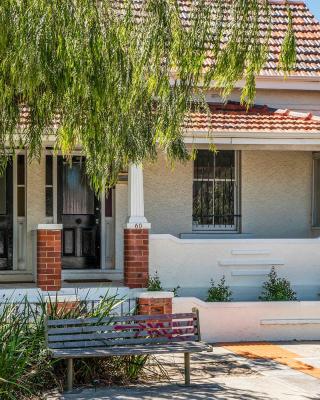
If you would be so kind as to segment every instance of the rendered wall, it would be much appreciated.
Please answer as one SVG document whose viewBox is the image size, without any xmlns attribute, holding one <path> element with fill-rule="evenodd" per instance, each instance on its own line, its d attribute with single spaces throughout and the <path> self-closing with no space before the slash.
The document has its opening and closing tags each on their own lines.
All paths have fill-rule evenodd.
<svg viewBox="0 0 320 400">
<path fill-rule="evenodd" d="M 177 236 L 181 233 L 191 232 L 192 228 L 192 201 L 193 179 L 193 165 L 191 161 L 184 164 L 176 163 L 173 168 L 168 165 L 164 157 L 160 153 L 158 161 L 152 164 L 147 164 L 144 168 L 144 185 L 145 207 L 145 216 L 151 224 L 151 233 L 170 233 Z"/>
<path fill-rule="evenodd" d="M 27 269 L 30 271 L 35 271 L 35 251 L 36 229 L 38 224 L 42 224 L 46 222 L 45 197 L 45 157 L 42 155 L 40 163 L 35 160 L 30 163 L 27 162 L 26 169 L 27 176 L 26 199 L 27 230 Z"/>
<path fill-rule="evenodd" d="M 243 150 L 241 154 L 241 178 L 242 232 L 252 234 L 253 237 L 286 237 L 290 238 L 311 236 L 312 171 L 312 152 L 294 151 L 265 151 L 261 150 L 253 151 Z M 192 162 L 181 164 L 177 163 L 173 170 L 166 164 L 164 157 L 160 156 L 156 163 L 144 166 L 145 214 L 148 220 L 152 225 L 151 233 L 167 233 L 177 236 L 181 233 L 192 233 L 192 201 L 193 167 Z"/>
<path fill-rule="evenodd" d="M 309 340 L 318 340 L 320 329 L 320 302 L 258 302 L 206 303 L 194 298 L 173 298 L 173 313 L 190 312 L 194 307 L 198 308 L 200 315 L 200 327 L 202 340 L 212 343 L 217 342 L 265 341 Z"/>
<path fill-rule="evenodd" d="M 311 236 L 312 175 L 312 153 L 295 151 L 242 151 L 241 181 L 242 215 L 242 232 L 251 233 L 256 237 L 267 237 L 302 238 Z"/>
<path fill-rule="evenodd" d="M 257 89 L 255 100 L 255 103 L 261 105 L 265 105 L 276 108 L 285 109 L 289 109 L 295 111 L 307 113 L 311 112 L 315 115 L 320 115 L 320 111 L 319 92 L 315 91 L 300 91 L 265 89 Z M 211 91 L 207 96 L 207 100 L 210 102 L 218 102 L 222 100 L 216 91 Z M 235 90 L 228 99 L 234 101 L 239 101 L 240 97 L 240 90 Z"/>
<path fill-rule="evenodd" d="M 123 184 L 117 184 L 115 191 L 115 269 L 119 271 L 123 271 L 124 255 L 124 229 L 128 213 L 128 189 L 127 185 Z"/>
<path fill-rule="evenodd" d="M 320 239 L 183 239 L 179 239 L 170 235 L 150 235 L 150 256 L 149 267 L 151 276 L 158 272 L 162 284 L 165 289 L 171 289 L 178 286 L 182 287 L 179 293 L 183 296 L 193 296 L 205 298 L 210 284 L 210 280 L 219 281 L 224 274 L 227 284 L 232 288 L 234 300 L 248 301 L 257 300 L 261 292 L 262 284 L 266 280 L 272 266 L 275 266 L 279 276 L 288 278 L 297 294 L 300 300 L 314 300 L 319 299 L 320 287 Z"/>
</svg>

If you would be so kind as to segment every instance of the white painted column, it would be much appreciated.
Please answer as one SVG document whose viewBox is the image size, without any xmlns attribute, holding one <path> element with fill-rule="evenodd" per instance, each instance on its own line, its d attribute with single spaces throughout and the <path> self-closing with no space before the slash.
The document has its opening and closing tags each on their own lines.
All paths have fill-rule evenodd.
<svg viewBox="0 0 320 400">
<path fill-rule="evenodd" d="M 126 229 L 151 229 L 151 224 L 147 220 L 144 215 L 144 198 L 143 175 L 143 171 L 141 163 L 140 165 L 132 165 L 129 167 L 128 180 L 128 217 L 126 225 Z"/>
</svg>

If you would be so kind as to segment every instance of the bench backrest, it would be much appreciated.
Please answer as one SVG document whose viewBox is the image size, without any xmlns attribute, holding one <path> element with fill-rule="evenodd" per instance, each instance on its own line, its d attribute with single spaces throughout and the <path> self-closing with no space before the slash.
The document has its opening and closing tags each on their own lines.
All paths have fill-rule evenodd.
<svg viewBox="0 0 320 400">
<path fill-rule="evenodd" d="M 156 315 L 149 316 L 145 315 L 98 318 L 59 320 L 47 320 L 47 344 L 49 349 L 54 350 L 54 349 L 99 348 L 114 346 L 142 345 L 155 344 L 163 344 L 177 342 L 196 341 L 200 341 L 200 333 L 198 312 L 194 309 L 192 313 Z"/>
</svg>

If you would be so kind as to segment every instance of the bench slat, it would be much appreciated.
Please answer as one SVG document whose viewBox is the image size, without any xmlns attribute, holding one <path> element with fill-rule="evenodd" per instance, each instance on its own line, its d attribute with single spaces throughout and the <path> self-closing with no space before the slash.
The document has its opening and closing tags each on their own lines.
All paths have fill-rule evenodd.
<svg viewBox="0 0 320 400">
<path fill-rule="evenodd" d="M 182 353 L 194 353 L 206 351 L 212 351 L 212 347 L 204 343 L 191 341 L 192 342 L 185 342 L 168 344 L 163 347 L 154 345 L 138 346 L 129 346 L 131 347 L 122 346 L 109 348 L 82 349 L 64 350 L 53 350 L 51 355 L 55 358 L 83 358 L 100 357 L 129 355 L 152 354 Z"/>
<path fill-rule="evenodd" d="M 161 329 L 153 330 L 130 331 L 124 332 L 119 331 L 115 331 L 112 333 L 91 333 L 63 335 L 51 335 L 47 338 L 49 343 L 54 342 L 64 342 L 84 340 L 114 339 L 129 338 L 141 338 L 156 337 L 170 335 L 192 335 L 196 334 L 196 330 L 193 328 L 185 328 L 171 329 L 159 328 Z"/>
<path fill-rule="evenodd" d="M 48 335 L 64 334 L 94 332 L 106 332 L 115 330 L 115 325 L 93 325 L 85 326 L 67 327 L 62 326 L 48 329 Z M 188 320 L 184 320 L 180 321 L 175 320 L 162 322 L 161 328 L 187 327 L 197 327 L 197 321 L 191 319 Z M 120 325 L 122 324 L 117 325 L 119 332 L 125 329 L 129 331 L 140 330 L 142 326 L 142 323 L 138 324 L 126 325 Z M 161 329 L 159 328 L 152 328 L 150 321 L 149 323 L 148 330 L 157 329 Z"/>
<path fill-rule="evenodd" d="M 196 315 L 193 313 L 181 313 L 177 314 L 168 314 L 150 315 L 124 316 L 120 316 L 100 318 L 73 319 L 65 320 L 48 320 L 48 326 L 58 326 L 79 325 L 88 324 L 103 323 L 107 323 L 135 321 L 147 321 L 154 320 L 158 321 L 178 319 L 189 319 L 196 318 Z"/>
<path fill-rule="evenodd" d="M 164 337 L 135 339 L 106 340 L 100 339 L 102 340 L 79 341 L 71 342 L 63 342 L 49 343 L 49 349 L 60 349 L 83 348 L 87 348 L 100 347 L 104 346 L 106 347 L 129 345 L 148 344 L 152 343 L 163 344 L 167 343 L 169 344 L 175 342 L 193 341 L 197 341 L 197 336 L 193 335 L 186 336 L 182 336 L 171 338 Z"/>
</svg>

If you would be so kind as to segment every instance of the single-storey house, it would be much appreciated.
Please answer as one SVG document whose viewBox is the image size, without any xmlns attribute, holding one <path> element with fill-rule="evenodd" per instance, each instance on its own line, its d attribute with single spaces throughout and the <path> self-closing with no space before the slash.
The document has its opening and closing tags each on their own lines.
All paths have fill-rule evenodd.
<svg viewBox="0 0 320 400">
<path fill-rule="evenodd" d="M 214 88 L 206 94 L 211 116 L 211 125 L 206 114 L 195 112 L 188 117 L 185 126 L 185 143 L 198 149 L 195 160 L 171 166 L 160 152 L 157 162 L 131 166 L 120 176 L 118 185 L 98 198 L 91 189 L 84 171 L 85 160 L 80 151 L 72 155 L 72 167 L 53 150 L 54 142 L 48 139 L 43 142 L 43 155 L 40 161 L 27 162 L 27 149 L 17 152 L 0 181 L 0 286 L 5 287 L 38 287 L 46 291 L 79 286 L 146 287 L 147 278 L 157 272 L 164 288 L 180 286 L 185 292 L 204 293 L 212 278 L 216 280 L 225 275 L 237 298 L 255 298 L 271 267 L 275 265 L 280 275 L 288 277 L 302 298 L 316 298 L 320 284 L 320 24 L 302 1 L 290 1 L 297 44 L 297 66 L 287 78 L 277 68 L 280 45 L 286 31 L 286 2 L 271 1 L 273 27 L 269 59 L 257 80 L 256 104 L 248 111 L 239 102 L 242 82 L 238 83 L 228 102 L 224 103 Z M 211 141 L 216 145 L 217 153 L 209 150 Z"/>
</svg>

